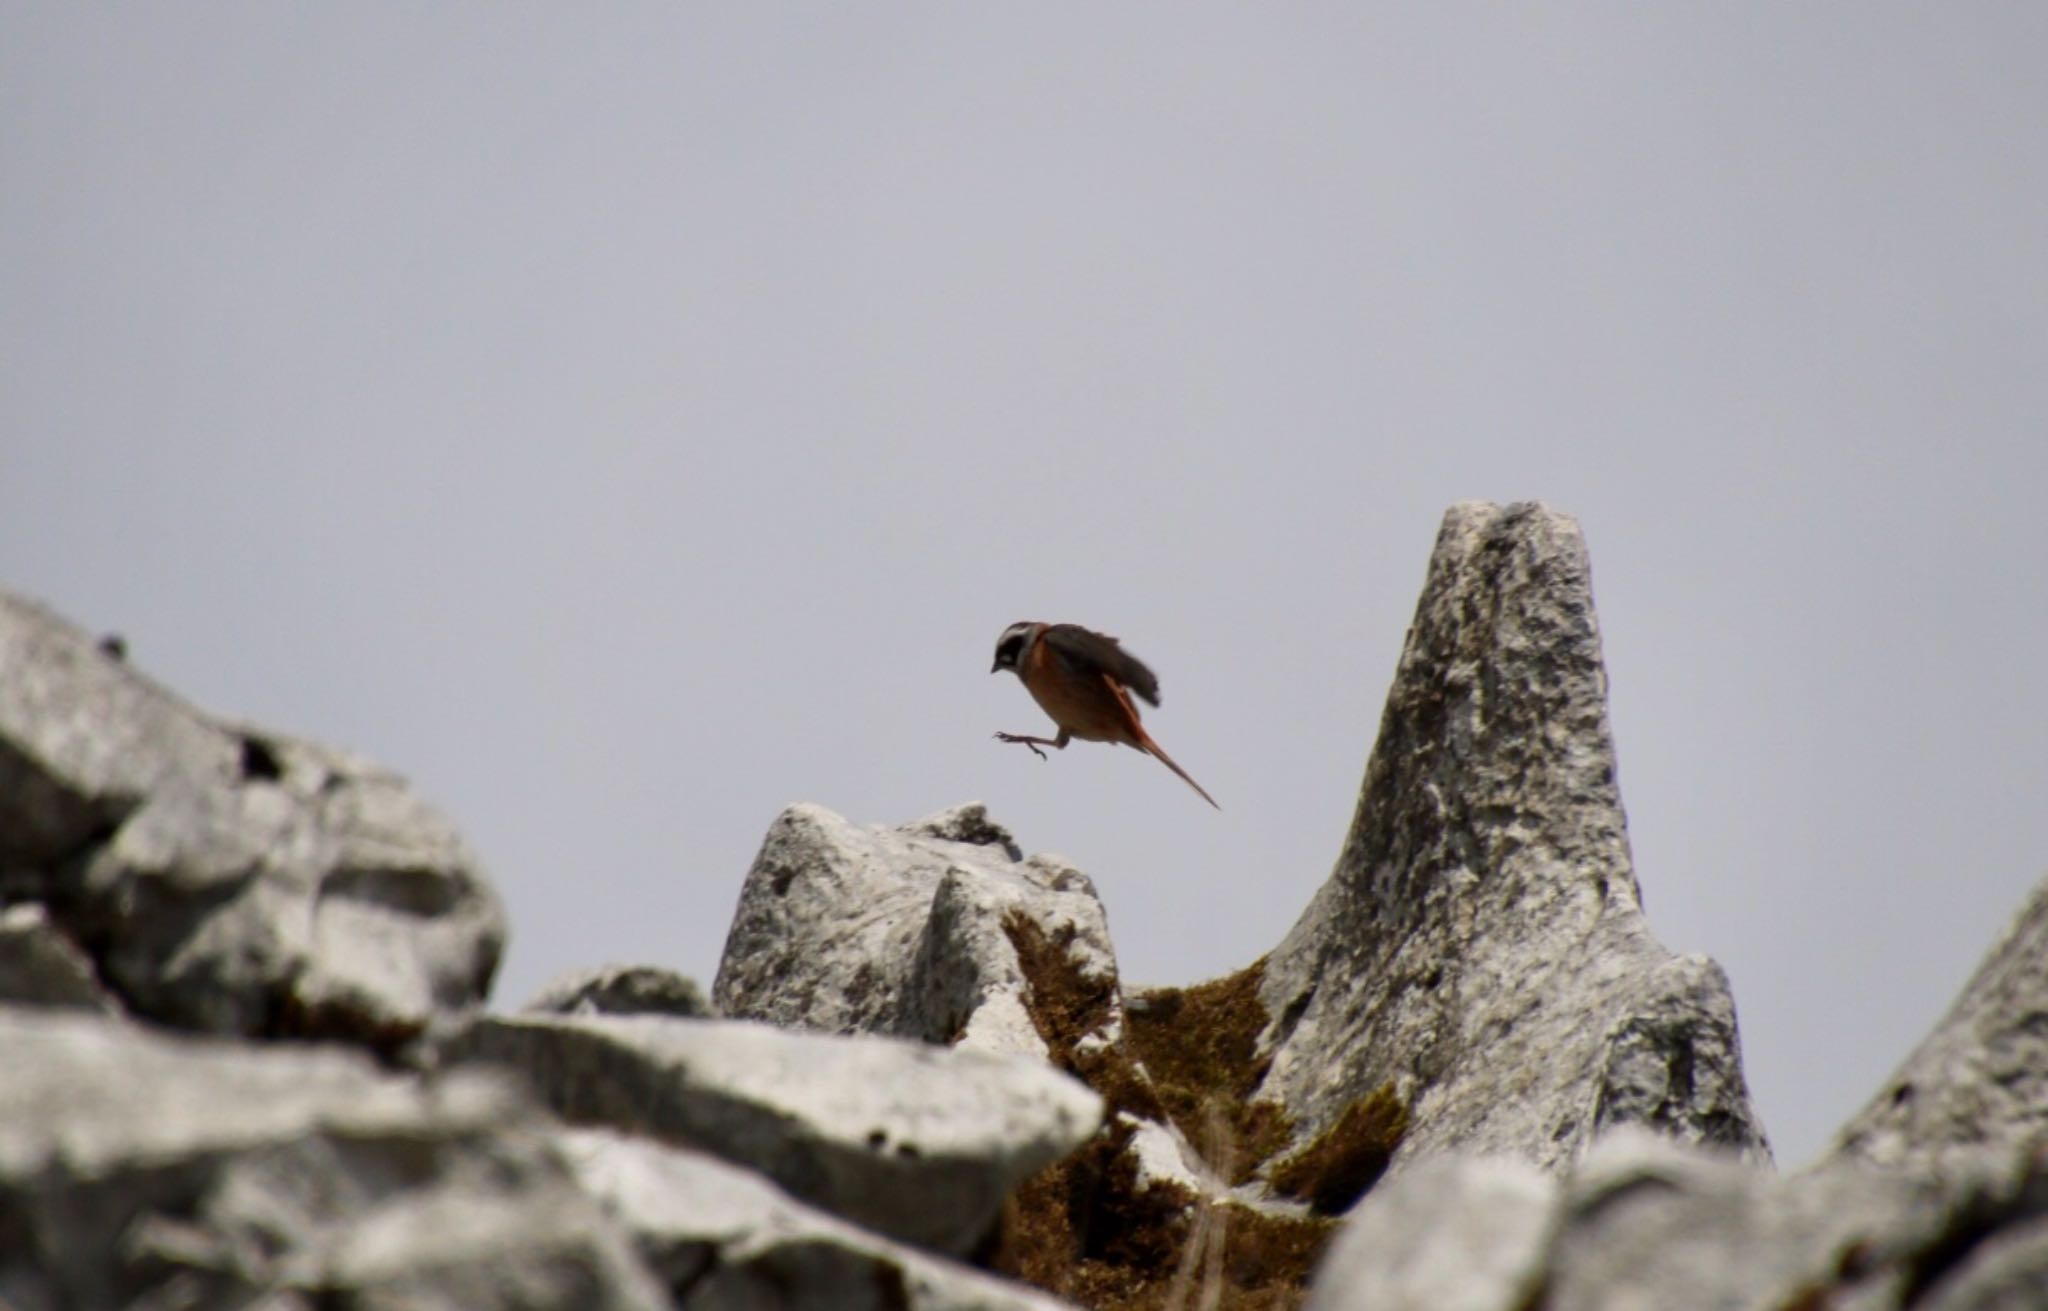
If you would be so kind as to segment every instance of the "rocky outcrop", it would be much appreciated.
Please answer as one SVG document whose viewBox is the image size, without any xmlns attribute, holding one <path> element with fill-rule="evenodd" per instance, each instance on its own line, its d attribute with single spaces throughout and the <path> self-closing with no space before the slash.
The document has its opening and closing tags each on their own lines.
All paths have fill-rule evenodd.
<svg viewBox="0 0 2048 1311">
<path fill-rule="evenodd" d="M 1947 1168 L 1955 1159 L 1989 1155 L 1996 1159 L 2048 1140 L 2048 880 L 2039 883 L 1947 1014 L 1866 1107 L 1838 1133 L 1831 1158 L 1927 1172 Z"/>
<path fill-rule="evenodd" d="M 1098 1096 L 1039 1061 L 897 1041 L 788 1032 L 757 1023 L 636 1016 L 525 1017 L 483 1018 L 442 1052 L 448 1060 L 493 1062 L 519 1070 L 561 1117 L 702 1150 L 758 1171 L 798 1197 L 898 1239 L 957 1254 L 971 1250 L 988 1236 L 1005 1197 L 1016 1183 L 1065 1154 L 1094 1131 L 1102 1115 Z"/>
<path fill-rule="evenodd" d="M 507 1084 L 475 1074 L 425 1083 L 379 1073 L 365 1056 L 340 1051 L 223 1043 L 153 1034 L 117 1021 L 0 1008 L 0 1305 L 14 1308 L 157 1306 L 312 1306 L 519 1308 L 566 1306 L 652 1311 L 667 1301 L 623 1238 L 552 1150 L 549 1124 Z"/>
<path fill-rule="evenodd" d="M 2032 1154 L 1938 1178 L 1848 1166 L 1782 1177 L 1730 1158 L 1631 1129 L 1603 1140 L 1565 1176 L 1549 1175 L 1511 1158 L 1440 1157 L 1386 1182 L 1361 1204 L 1319 1273 L 1309 1305 L 1315 1311 L 1458 1308 L 1462 1311 L 1523 1311 L 1527 1308 L 1655 1307 L 1663 1311 L 1721 1308 L 1919 1308 L 1928 1311 L 2013 1311 L 2040 1306 L 2048 1283 L 2048 1157 Z"/>
<path fill-rule="evenodd" d="M 440 1016 L 480 1004 L 502 948 L 504 924 L 497 898 L 451 824 L 387 772 L 333 750 L 214 720 L 186 705 L 86 634 L 29 602 L 0 593 L 0 877 L 9 900 L 41 903 L 66 937 L 92 958 L 98 978 L 132 1013 L 179 1027 L 226 1034 L 338 1036 L 392 1047 L 419 1036 Z"/>
<path fill-rule="evenodd" d="M 724 1015 L 822 1032 L 883 1034 L 1048 1059 L 1047 1038 L 1029 1012 L 1025 955 L 1046 946 L 1080 982 L 1103 999 L 1088 1028 L 1099 1036 L 1113 1033 L 1120 1017 L 1114 958 L 1102 905 L 1087 877 L 1054 856 L 1023 856 L 1008 832 L 973 803 L 897 828 L 857 826 L 816 805 L 794 805 L 773 822 L 744 883 L 712 995 Z"/>
<path fill-rule="evenodd" d="M 1969 1311 L 2038 1306 L 2048 1281 L 2048 884 L 2038 891 L 1951 1013 L 1813 1171 L 1778 1177 L 1746 1094 L 1728 985 L 1710 960 L 1666 953 L 1643 922 L 1620 805 L 1585 549 L 1571 520 L 1537 506 L 1467 506 L 1447 515 L 1352 820 L 1332 876 L 1271 956 L 1191 987 L 1125 991 L 1093 884 L 1063 859 L 1025 852 L 978 804 L 895 827 L 867 827 L 807 804 L 777 818 L 746 877 L 709 1008 L 693 982 L 658 966 L 610 967 L 561 979 L 516 1016 L 476 1014 L 503 934 L 494 898 L 459 837 L 390 775 L 329 749 L 208 719 L 38 607 L 0 596 L 0 1306 L 71 1306 L 1028 1308 L 1294 1306 L 1321 1255 L 1313 1302 L 1322 1308 L 1829 1307 Z M 290 1035 L 354 1047 L 256 1042 Z"/>
<path fill-rule="evenodd" d="M 1640 1123 L 1679 1139 L 1728 1147 L 1763 1160 L 1768 1151 L 1743 1080 L 1732 999 L 1720 968 L 1702 956 L 1672 956 L 1655 941 L 1641 912 L 1621 807 L 1587 553 L 1575 522 L 1543 507 L 1464 504 L 1447 513 L 1384 712 L 1355 815 L 1331 877 L 1265 965 L 1260 997 L 1275 1020 L 1262 1045 L 1271 1062 L 1256 1096 L 1285 1105 L 1304 1135 L 1327 1131 L 1369 1099 L 1391 1097 L 1406 1109 L 1406 1128 L 1389 1168 L 1455 1149 L 1515 1155 L 1552 1169 L 1563 1166 L 1602 1129 Z"/>
<path fill-rule="evenodd" d="M 694 1308 L 825 1307 L 881 1311 L 1048 1311 L 1063 1304 L 1030 1290 L 881 1237 L 795 1200 L 760 1176 L 709 1156 L 601 1131 L 583 1130 L 566 1134 L 564 1149 L 579 1180 L 631 1233 L 642 1256 L 681 1305 Z"/>
</svg>

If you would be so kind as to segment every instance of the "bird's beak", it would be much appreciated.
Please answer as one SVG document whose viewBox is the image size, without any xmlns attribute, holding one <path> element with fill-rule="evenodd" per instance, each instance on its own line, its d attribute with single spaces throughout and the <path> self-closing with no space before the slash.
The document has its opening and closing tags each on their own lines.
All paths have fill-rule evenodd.
<svg viewBox="0 0 2048 1311">
<path fill-rule="evenodd" d="M 992 664 L 990 672 L 992 673 L 997 672 L 1001 669 L 1000 660 Z"/>
</svg>

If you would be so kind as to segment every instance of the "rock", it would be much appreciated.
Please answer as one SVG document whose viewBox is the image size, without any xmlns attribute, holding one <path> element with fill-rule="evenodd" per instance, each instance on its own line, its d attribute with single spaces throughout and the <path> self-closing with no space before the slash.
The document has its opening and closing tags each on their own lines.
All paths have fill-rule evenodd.
<svg viewBox="0 0 2048 1311">
<path fill-rule="evenodd" d="M 580 1181 L 633 1236 L 644 1261 L 664 1280 L 677 1306 L 699 1311 L 730 1307 L 805 1306 L 902 1311 L 1048 1311 L 1066 1304 L 865 1231 L 799 1202 L 759 1176 L 709 1156 L 593 1129 L 567 1133 L 563 1147 Z"/>
<path fill-rule="evenodd" d="M 1766 1159 L 1769 1152 L 1744 1086 L 1732 998 L 1720 969 L 1706 957 L 1669 955 L 1646 926 L 1630 861 L 1606 710 L 1606 684 L 1585 549 L 1575 522 L 1542 506 L 1462 504 L 1447 513 L 1389 697 L 1349 833 L 1332 875 L 1265 966 L 1260 996 L 1274 1021 L 1261 1044 L 1272 1060 L 1256 1096 L 1285 1106 L 1303 1137 L 1328 1132 L 1375 1097 L 1405 1110 L 1405 1125 L 1390 1170 L 1454 1149 L 1517 1156 L 1549 1169 L 1563 1168 L 1598 1129 L 1629 1123 Z"/>
<path fill-rule="evenodd" d="M 38 903 L 24 903 L 0 911 L 0 1003 L 80 1010 L 112 1015 L 119 1012 L 118 1004 L 97 982 L 91 961 L 63 932 L 51 923 L 46 909 Z"/>
<path fill-rule="evenodd" d="M 189 1306 L 532 1308 L 572 1305 L 638 1311 L 666 1304 L 623 1236 L 576 1184 L 552 1144 L 552 1129 L 506 1082 L 473 1073 L 422 1084 L 381 1074 L 364 1055 L 333 1048 L 270 1048 L 170 1036 L 121 1022 L 14 1009 L 0 1013 L 0 1242 L 0 1303 L 10 1307 Z"/>
<path fill-rule="evenodd" d="M 656 966 L 609 966 L 598 969 L 575 972 L 557 979 L 524 1006 L 525 1012 L 545 1014 L 655 1014 L 679 1017 L 707 1017 L 711 1011 L 695 980 Z"/>
<path fill-rule="evenodd" d="M 343 753 L 205 717 L 99 646 L 93 638 L 31 603 L 0 595 L 0 820 L 0 862 L 13 893 L 42 900 L 65 933 L 94 957 L 99 978 L 136 1014 L 193 1030 L 260 1036 L 334 1036 L 393 1047 L 418 1035 L 439 1017 L 482 1002 L 505 938 L 502 908 L 468 849 L 446 819 L 411 793 L 397 777 Z"/>
<path fill-rule="evenodd" d="M 1830 1159 L 1860 1160 L 1880 1166 L 1939 1171 L 1954 1157 L 1986 1153 L 2002 1157 L 2021 1144 L 2048 1139 L 2048 879 L 2036 887 L 1948 1013 L 1865 1108 L 1838 1133 Z"/>
<path fill-rule="evenodd" d="M 2048 1281 L 2048 1159 L 2023 1154 L 1994 1169 L 1938 1181 L 1851 1165 L 1785 1177 L 1633 1128 L 1601 1141 L 1561 1183 L 1517 1159 L 1439 1158 L 1384 1182 L 1354 1213 L 1315 1280 L 1314 1311 L 1414 1308 L 1520 1311 L 1528 1307 L 1654 1307 L 1664 1311 L 1719 1308 L 1886 1308 L 1940 1306 L 1956 1311 L 2039 1306 Z"/>
<path fill-rule="evenodd" d="M 442 1052 L 450 1061 L 491 1061 L 522 1071 L 556 1112 L 574 1123 L 609 1127 L 712 1153 L 761 1172 L 803 1200 L 895 1238 L 950 1253 L 966 1253 L 987 1236 L 1005 1197 L 1017 1182 L 1065 1154 L 1094 1131 L 1103 1113 L 1099 1097 L 1042 1062 L 893 1040 L 788 1032 L 757 1023 L 644 1016 L 482 1017 Z"/>
<path fill-rule="evenodd" d="M 1256 1301 L 1296 1291 L 1328 1222 L 1301 1214 L 1302 1207 L 1236 1189 L 1238 1169 L 1212 1166 L 1191 1141 L 1216 1137 L 1210 1155 L 1256 1158 L 1277 1144 L 1269 1110 L 1246 1112 L 1241 1104 L 1255 1075 L 1255 1039 L 1268 1020 L 1249 978 L 1141 995 L 1146 1017 L 1127 1016 L 1102 906 L 1086 876 L 1055 856 L 1024 856 L 1010 833 L 973 803 L 895 828 L 857 826 L 817 806 L 793 806 L 774 822 L 746 880 L 713 995 L 721 1011 L 799 1029 L 896 1035 L 1047 1061 L 1087 1082 L 1116 1112 L 1085 1148 L 1024 1184 L 1008 1212 L 994 1268 L 1084 1302 L 1136 1303 L 1170 1295 L 1183 1253 L 1212 1233 L 1234 1297 Z"/>
<path fill-rule="evenodd" d="M 1114 958 L 1102 905 L 1087 877 L 1055 856 L 1022 857 L 1013 839 L 977 802 L 897 828 L 856 826 L 818 805 L 791 806 L 772 824 L 745 882 L 713 990 L 720 1014 L 827 1033 L 876 1033 L 1047 1058 L 1051 1044 L 1078 1042 L 1087 1032 L 1112 1038 L 1121 1017 Z M 1071 1032 L 1044 1034 L 1027 1003 L 1027 965 L 1019 953 L 1058 957 L 1058 969 L 1094 998 Z"/>
<path fill-rule="evenodd" d="M 1354 1307 L 1390 1311 L 1514 1311 L 1545 1304 L 1540 1297 L 1559 1188 L 1555 1178 L 1515 1158 L 1452 1157 L 1420 1164 L 1402 1178 L 1370 1194 L 1359 1204 L 1314 1276 L 1308 1311 L 1340 1311 Z"/>
</svg>

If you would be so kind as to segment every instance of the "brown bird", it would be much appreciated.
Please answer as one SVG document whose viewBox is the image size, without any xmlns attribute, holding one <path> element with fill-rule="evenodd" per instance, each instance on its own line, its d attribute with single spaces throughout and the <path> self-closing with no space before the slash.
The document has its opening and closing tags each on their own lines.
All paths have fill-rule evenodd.
<svg viewBox="0 0 2048 1311">
<path fill-rule="evenodd" d="M 1043 759 L 1042 745 L 1062 750 L 1071 739 L 1123 744 L 1150 753 L 1216 808 L 1221 806 L 1158 745 L 1146 731 L 1131 697 L 1132 692 L 1155 708 L 1160 704 L 1157 678 L 1149 668 L 1121 647 L 1116 638 L 1076 625 L 1023 621 L 1008 626 L 999 637 L 991 673 L 1009 668 L 1060 729 L 1055 739 L 999 732 L 994 736 L 1004 742 L 1024 744 Z"/>
</svg>

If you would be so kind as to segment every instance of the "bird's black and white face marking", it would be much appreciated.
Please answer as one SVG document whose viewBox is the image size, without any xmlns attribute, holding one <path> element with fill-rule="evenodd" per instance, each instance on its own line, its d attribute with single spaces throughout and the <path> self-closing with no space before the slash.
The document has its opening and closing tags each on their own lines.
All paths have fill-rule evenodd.
<svg viewBox="0 0 2048 1311">
<path fill-rule="evenodd" d="M 999 637 L 991 673 L 1006 669 L 1017 672 L 1024 653 L 1042 625 L 1036 622 L 1026 621 L 1010 625 Z"/>
</svg>

